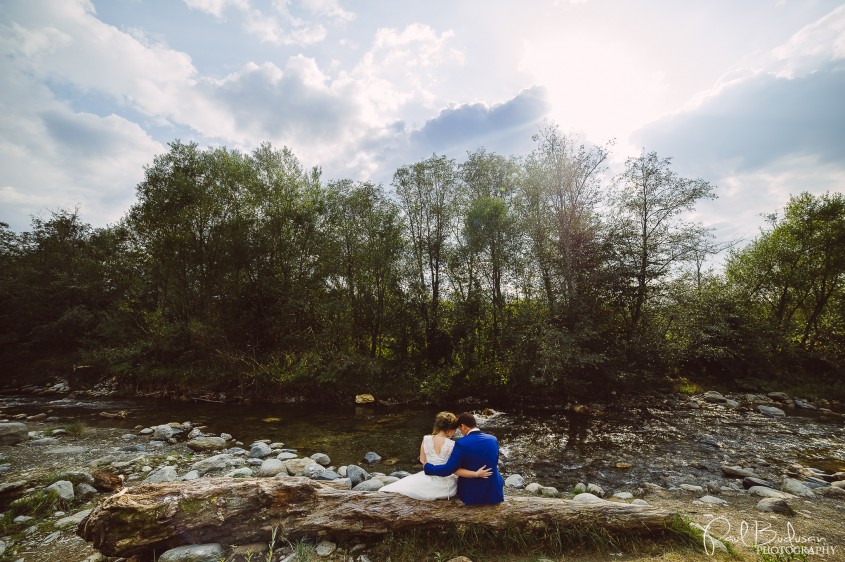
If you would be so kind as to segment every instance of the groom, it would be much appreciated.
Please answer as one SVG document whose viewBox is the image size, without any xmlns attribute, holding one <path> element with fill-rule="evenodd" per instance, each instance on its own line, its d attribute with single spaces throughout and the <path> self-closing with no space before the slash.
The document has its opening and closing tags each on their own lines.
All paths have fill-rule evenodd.
<svg viewBox="0 0 845 562">
<path fill-rule="evenodd" d="M 483 466 L 491 468 L 493 472 L 489 478 L 472 478 L 458 477 L 457 495 L 465 505 L 496 504 L 504 502 L 503 491 L 504 482 L 498 470 L 499 444 L 494 436 L 483 433 L 478 429 L 475 417 L 470 413 L 465 412 L 458 416 L 457 423 L 463 437 L 455 442 L 454 448 L 446 464 L 437 466 L 427 463 L 423 466 L 426 475 L 449 476 L 459 468 L 476 471 Z"/>
</svg>

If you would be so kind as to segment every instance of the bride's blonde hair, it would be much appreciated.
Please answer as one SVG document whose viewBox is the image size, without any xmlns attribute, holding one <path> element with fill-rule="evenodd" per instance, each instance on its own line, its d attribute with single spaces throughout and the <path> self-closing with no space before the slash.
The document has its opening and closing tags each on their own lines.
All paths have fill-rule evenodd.
<svg viewBox="0 0 845 562">
<path fill-rule="evenodd" d="M 438 413 L 436 416 L 432 433 L 434 436 L 441 431 L 445 432 L 448 430 L 457 429 L 457 417 L 453 413 L 444 411 Z"/>
</svg>

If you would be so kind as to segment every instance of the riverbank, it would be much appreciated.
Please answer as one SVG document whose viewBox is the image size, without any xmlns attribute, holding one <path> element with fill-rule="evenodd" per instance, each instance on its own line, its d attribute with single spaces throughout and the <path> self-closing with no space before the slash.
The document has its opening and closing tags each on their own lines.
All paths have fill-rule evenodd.
<svg viewBox="0 0 845 562">
<path fill-rule="evenodd" d="M 394 459 L 383 454 L 372 464 L 365 464 L 366 448 L 354 454 L 336 452 L 330 448 L 318 452 L 289 444 L 298 440 L 295 425 L 266 427 L 264 437 L 247 439 L 233 426 L 231 435 L 195 422 L 166 422 L 133 425 L 132 412 L 125 418 L 105 418 L 96 425 L 65 417 L 58 406 L 34 413 L 31 406 L 10 404 L 3 408 L 0 424 L 25 424 L 18 429 L 19 443 L 0 448 L 0 497 L 4 498 L 2 540 L 5 546 L 5 560 L 45 561 L 98 559 L 90 546 L 74 535 L 74 526 L 89 509 L 118 486 L 134 486 L 146 481 L 187 479 L 206 475 L 268 478 L 296 476 L 333 479 L 346 486 L 374 489 L 404 474 Z M 768 456 L 749 446 L 740 451 L 729 442 L 695 443 L 695 450 L 710 450 L 707 462 L 678 457 L 669 465 L 663 453 L 619 460 L 612 470 L 619 476 L 611 479 L 580 478 L 563 465 L 556 465 L 561 474 L 555 483 L 513 459 L 504 460 L 502 470 L 509 482 L 506 494 L 571 498 L 586 492 L 607 501 L 638 502 L 675 509 L 688 515 L 693 523 L 732 537 L 741 558 L 756 560 L 749 535 L 735 535 L 743 525 L 768 525 L 765 537 L 815 537 L 819 545 L 845 548 L 845 501 L 839 487 L 826 480 L 844 479 L 843 423 L 832 410 L 834 420 L 821 425 L 804 424 L 824 436 L 833 451 L 819 466 L 797 463 L 796 449 L 770 450 Z M 674 396 L 673 411 L 703 414 L 705 419 L 734 420 L 730 431 L 764 443 L 776 441 L 787 419 L 746 412 L 745 427 L 736 426 L 741 401 L 712 392 L 690 397 Z M 705 560 L 704 550 L 675 543 L 619 540 L 588 546 L 574 544 L 566 552 L 566 560 L 602 560 L 621 551 L 623 560 Z M 336 544 L 333 554 L 318 559 L 313 544 L 280 544 L 277 553 L 289 554 L 310 552 L 316 560 L 356 560 L 411 559 L 408 549 L 424 548 L 400 537 L 377 544 Z M 471 545 L 459 545 L 453 554 L 472 554 L 478 560 L 537 560 L 540 555 L 559 560 L 559 552 L 532 552 L 530 557 L 481 551 Z M 761 494 L 775 495 L 784 485 L 794 490 L 784 500 L 793 514 L 765 512 L 758 510 Z M 44 499 L 49 487 L 68 490 L 62 481 L 70 483 L 74 497 L 51 502 Z M 223 550 L 230 559 L 246 559 L 247 550 L 258 551 L 267 545 L 239 545 L 241 549 Z M 486 429 L 499 435 L 504 414 L 485 419 Z M 588 422 L 604 423 L 608 412 L 590 411 L 579 414 Z M 500 436 L 504 449 L 514 450 L 519 442 L 514 436 Z M 666 415 L 651 404 L 656 425 Z M 541 427 L 533 436 L 539 450 L 544 433 Z M 439 553 L 449 552 L 450 544 L 438 544 Z M 765 399 L 786 407 L 783 397 Z M 752 482 L 774 491 L 753 490 Z M 787 511 L 777 501 L 772 508 Z M 676 427 L 685 418 L 676 414 Z M 706 417 L 724 412 L 720 418 Z"/>
</svg>

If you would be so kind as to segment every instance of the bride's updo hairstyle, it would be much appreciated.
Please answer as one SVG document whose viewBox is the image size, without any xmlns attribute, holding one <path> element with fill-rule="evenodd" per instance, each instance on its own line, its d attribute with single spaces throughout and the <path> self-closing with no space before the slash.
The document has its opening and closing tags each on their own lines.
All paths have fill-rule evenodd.
<svg viewBox="0 0 845 562">
<path fill-rule="evenodd" d="M 444 411 L 437 414 L 435 420 L 432 434 L 435 435 L 441 431 L 445 432 L 445 431 L 458 429 L 457 418 L 453 413 Z"/>
</svg>

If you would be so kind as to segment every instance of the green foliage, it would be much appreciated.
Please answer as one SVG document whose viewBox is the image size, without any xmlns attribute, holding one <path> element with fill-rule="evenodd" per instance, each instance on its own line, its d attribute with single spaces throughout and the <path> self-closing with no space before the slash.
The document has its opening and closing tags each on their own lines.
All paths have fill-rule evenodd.
<svg viewBox="0 0 845 562">
<path fill-rule="evenodd" d="M 251 153 L 175 141 L 144 170 L 136 201 L 118 224 L 98 230 L 82 222 L 76 211 L 59 211 L 32 221 L 31 232 L 15 233 L 0 222 L 0 370 L 7 381 L 38 382 L 38 377 L 66 376 L 74 389 L 113 376 L 127 388 L 172 393 L 212 391 L 246 399 L 347 401 L 351 395 L 369 391 L 394 400 L 444 401 L 466 396 L 517 403 L 556 405 L 581 396 L 600 396 L 622 386 L 664 385 L 684 377 L 692 389 L 703 377 L 727 381 L 749 375 L 802 373 L 801 383 L 841 381 L 845 349 L 845 197 L 798 195 L 756 240 L 731 255 L 723 275 L 702 270 L 707 256 L 719 249 L 706 229 L 686 219 L 699 201 L 714 196 L 710 183 L 674 174 L 670 160 L 647 152 L 629 160 L 614 193 L 605 174 L 610 147 L 589 146 L 550 123 L 537 131 L 535 150 L 520 159 L 478 149 L 460 162 L 439 155 L 396 169 L 391 192 L 369 182 L 343 179 L 323 184 L 318 168 L 306 169 L 289 149 L 263 144 Z"/>
</svg>

